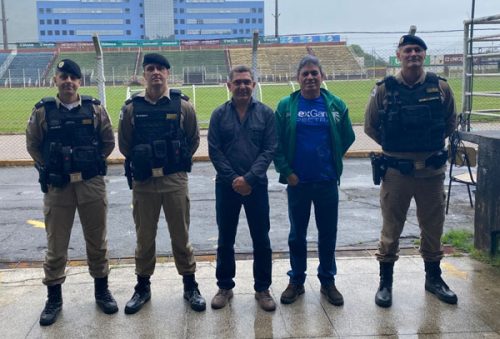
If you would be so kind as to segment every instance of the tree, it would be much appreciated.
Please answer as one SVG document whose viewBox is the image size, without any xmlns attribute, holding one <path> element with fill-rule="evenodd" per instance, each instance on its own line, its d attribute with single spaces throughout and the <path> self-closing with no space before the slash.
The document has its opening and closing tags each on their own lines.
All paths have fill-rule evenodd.
<svg viewBox="0 0 500 339">
<path fill-rule="evenodd" d="M 364 57 L 364 63 L 366 67 L 383 67 L 387 66 L 387 62 L 380 57 L 374 52 L 372 53 L 374 54 L 369 54 L 364 51 L 361 46 L 357 45 L 351 45 L 352 50 L 356 55 L 360 57 Z"/>
</svg>

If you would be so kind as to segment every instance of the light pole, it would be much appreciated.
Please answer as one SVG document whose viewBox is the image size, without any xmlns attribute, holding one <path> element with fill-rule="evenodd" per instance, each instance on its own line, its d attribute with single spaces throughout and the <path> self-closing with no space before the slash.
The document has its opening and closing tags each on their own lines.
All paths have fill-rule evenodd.
<svg viewBox="0 0 500 339">
<path fill-rule="evenodd" d="M 7 29 L 7 20 L 5 12 L 5 9 L 4 0 L 1 0 L 2 19 L 2 23 L 3 41 L 3 49 L 6 50 L 8 49 Z"/>
<path fill-rule="evenodd" d="M 278 0 L 275 0 L 275 14 L 273 15 L 275 19 L 275 37 L 277 37 L 279 36 L 278 29 L 278 19 L 280 14 L 278 12 Z"/>
</svg>

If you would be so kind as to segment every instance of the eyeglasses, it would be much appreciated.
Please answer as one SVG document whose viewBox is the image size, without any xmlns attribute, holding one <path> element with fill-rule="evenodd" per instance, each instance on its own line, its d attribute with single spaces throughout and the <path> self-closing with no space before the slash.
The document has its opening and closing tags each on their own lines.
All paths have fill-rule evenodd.
<svg viewBox="0 0 500 339">
<path fill-rule="evenodd" d="M 307 71 L 301 72 L 301 75 L 304 77 L 306 77 L 310 75 L 314 77 L 318 76 L 319 75 L 319 71 L 315 70 L 311 71 Z"/>
<path fill-rule="evenodd" d="M 234 86 L 239 86 L 243 84 L 243 85 L 247 86 L 251 85 L 253 81 L 248 79 L 242 79 L 240 80 L 235 80 L 231 82 Z"/>
</svg>

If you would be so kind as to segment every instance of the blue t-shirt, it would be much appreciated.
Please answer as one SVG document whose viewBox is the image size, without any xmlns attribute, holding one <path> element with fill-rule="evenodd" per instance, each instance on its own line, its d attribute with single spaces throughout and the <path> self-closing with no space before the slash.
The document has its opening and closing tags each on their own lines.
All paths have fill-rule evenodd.
<svg viewBox="0 0 500 339">
<path fill-rule="evenodd" d="M 336 172 L 334 167 L 330 131 L 330 124 L 327 113 L 327 108 L 322 95 L 315 99 L 306 99 L 300 95 L 298 105 L 297 123 L 296 132 L 296 141 L 295 154 L 293 164 L 294 173 L 298 176 L 300 182 L 313 182 L 337 180 Z"/>
</svg>

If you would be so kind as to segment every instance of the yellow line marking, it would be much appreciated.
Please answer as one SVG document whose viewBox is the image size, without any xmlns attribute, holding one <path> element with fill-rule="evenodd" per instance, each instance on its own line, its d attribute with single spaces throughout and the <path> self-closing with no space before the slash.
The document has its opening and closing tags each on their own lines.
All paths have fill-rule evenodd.
<svg viewBox="0 0 500 339">
<path fill-rule="evenodd" d="M 452 264 L 444 262 L 441 263 L 441 264 L 444 270 L 451 275 L 464 279 L 467 279 L 467 272 L 459 270 L 457 267 Z"/>
<path fill-rule="evenodd" d="M 44 222 L 36 220 L 35 220 L 29 219 L 31 220 L 27 220 L 27 223 L 31 225 L 36 228 L 45 228 L 45 226 Z"/>
</svg>

